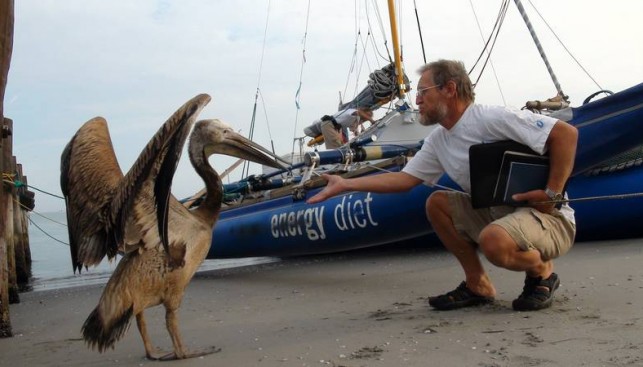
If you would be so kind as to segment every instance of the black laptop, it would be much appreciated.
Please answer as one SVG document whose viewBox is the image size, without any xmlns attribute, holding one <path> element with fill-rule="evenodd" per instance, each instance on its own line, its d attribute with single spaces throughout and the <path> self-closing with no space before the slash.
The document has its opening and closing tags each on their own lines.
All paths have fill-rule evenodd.
<svg viewBox="0 0 643 367">
<path fill-rule="evenodd" d="M 522 205 L 506 199 L 507 180 L 510 176 L 506 167 L 501 173 L 505 152 L 510 152 L 505 161 L 505 166 L 510 165 L 517 159 L 521 169 L 526 168 L 521 157 L 525 156 L 527 164 L 537 163 L 547 166 L 546 170 L 534 167 L 539 172 L 545 172 L 545 185 L 548 172 L 548 160 L 527 146 L 511 140 L 497 141 L 499 142 L 476 144 L 471 146 L 469 150 L 472 208 L 482 208 L 503 205 Z M 545 187 L 542 181 L 542 174 L 538 172 L 538 177 L 529 177 L 523 176 L 527 186 L 531 185 L 535 189 Z M 514 174 L 512 178 L 522 178 Z"/>
</svg>

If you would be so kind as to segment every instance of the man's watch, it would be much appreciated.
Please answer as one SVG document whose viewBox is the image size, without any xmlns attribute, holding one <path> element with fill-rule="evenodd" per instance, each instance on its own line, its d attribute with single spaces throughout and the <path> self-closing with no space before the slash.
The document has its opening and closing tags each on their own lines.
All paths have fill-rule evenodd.
<svg viewBox="0 0 643 367">
<path fill-rule="evenodd" d="M 558 202 L 562 200 L 563 200 L 563 194 L 558 192 L 556 192 L 548 187 L 546 187 L 544 191 L 550 199 L 552 201 Z"/>
</svg>

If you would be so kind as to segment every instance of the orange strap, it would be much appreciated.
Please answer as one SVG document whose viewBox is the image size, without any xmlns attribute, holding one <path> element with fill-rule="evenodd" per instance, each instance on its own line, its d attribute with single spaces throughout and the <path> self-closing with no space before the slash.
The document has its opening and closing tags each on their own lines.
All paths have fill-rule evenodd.
<svg viewBox="0 0 643 367">
<path fill-rule="evenodd" d="M 321 134 L 316 137 L 310 140 L 307 144 L 307 146 L 311 147 L 315 145 L 319 145 L 323 143 L 324 142 L 324 138 Z"/>
</svg>

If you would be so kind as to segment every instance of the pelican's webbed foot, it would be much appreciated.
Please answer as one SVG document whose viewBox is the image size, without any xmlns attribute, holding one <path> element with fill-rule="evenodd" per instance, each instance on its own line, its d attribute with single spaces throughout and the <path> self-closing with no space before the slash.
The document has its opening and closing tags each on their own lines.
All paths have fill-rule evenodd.
<svg viewBox="0 0 643 367">
<path fill-rule="evenodd" d="M 168 361 L 182 359 L 186 359 L 205 356 L 206 355 L 217 353 L 222 349 L 214 346 L 206 350 L 185 353 L 181 356 L 177 356 L 176 352 L 173 352 L 158 358 L 154 358 L 154 360 L 164 361 Z M 148 357 L 149 360 L 153 358 Z"/>
</svg>

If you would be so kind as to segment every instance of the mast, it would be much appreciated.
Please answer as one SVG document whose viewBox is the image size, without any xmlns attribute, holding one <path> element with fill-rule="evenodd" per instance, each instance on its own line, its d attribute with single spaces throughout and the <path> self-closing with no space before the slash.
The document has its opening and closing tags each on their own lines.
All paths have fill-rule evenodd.
<svg viewBox="0 0 643 367">
<path fill-rule="evenodd" d="M 391 30 L 391 35 L 393 44 L 396 72 L 398 88 L 398 98 L 403 99 L 405 95 L 406 91 L 406 86 L 404 82 L 404 74 L 402 69 L 401 60 L 401 56 L 398 37 L 397 26 L 395 11 L 394 0 L 388 0 L 388 6 L 390 22 Z"/>
<path fill-rule="evenodd" d="M 566 100 L 568 99 L 563 92 L 561 87 L 553 70 L 549 62 L 542 46 L 525 11 L 524 7 L 522 5 L 521 0 L 514 0 L 515 3 L 527 27 L 544 62 L 552 80 L 557 90 L 559 96 Z"/>
</svg>

